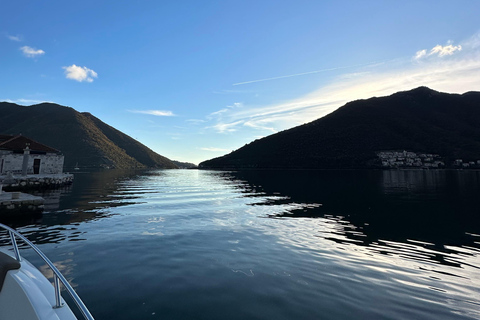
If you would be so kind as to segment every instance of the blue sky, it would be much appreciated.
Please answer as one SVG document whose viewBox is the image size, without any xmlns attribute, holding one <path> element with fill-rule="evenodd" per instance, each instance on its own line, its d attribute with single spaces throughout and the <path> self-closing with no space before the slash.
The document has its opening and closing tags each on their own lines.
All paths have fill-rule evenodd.
<svg viewBox="0 0 480 320">
<path fill-rule="evenodd" d="M 319 118 L 352 100 L 386 95 L 424 85 L 436 90 L 455 93 L 480 90 L 480 1 L 473 1 L 227 1 L 28 1 L 14 0 L 0 3 L 0 101 L 8 101 L 26 105 L 47 101 L 69 106 L 81 112 L 89 112 L 168 158 L 196 163 L 228 153 L 254 140 Z"/>
</svg>

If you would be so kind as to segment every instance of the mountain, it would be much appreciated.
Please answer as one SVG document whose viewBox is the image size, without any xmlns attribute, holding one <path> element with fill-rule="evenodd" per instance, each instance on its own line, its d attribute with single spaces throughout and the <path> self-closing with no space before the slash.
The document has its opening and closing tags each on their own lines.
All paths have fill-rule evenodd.
<svg viewBox="0 0 480 320">
<path fill-rule="evenodd" d="M 480 159 L 480 92 L 469 92 L 461 95 L 437 92 L 426 87 L 420 87 L 409 91 L 399 92 L 387 97 L 378 97 L 350 102 L 328 115 L 312 122 L 259 139 L 227 155 L 200 163 L 200 168 L 303 168 L 307 169 L 348 168 L 362 168 L 379 166 L 377 152 L 388 150 L 402 150 L 438 154 L 448 163 L 458 158 L 471 161 Z"/>
<path fill-rule="evenodd" d="M 171 161 L 181 169 L 192 169 L 197 168 L 197 165 L 193 164 L 195 163 L 184 162 L 173 160 Z"/>
<path fill-rule="evenodd" d="M 21 134 L 49 146 L 59 150 L 65 155 L 65 167 L 73 167 L 77 162 L 80 168 L 89 167 L 104 167 L 127 168 L 138 167 L 178 168 L 172 161 L 158 154 L 139 142 L 103 122 L 89 113 L 80 113 L 72 108 L 50 103 L 43 103 L 31 106 L 20 106 L 12 103 L 0 102 L 0 134 Z"/>
</svg>

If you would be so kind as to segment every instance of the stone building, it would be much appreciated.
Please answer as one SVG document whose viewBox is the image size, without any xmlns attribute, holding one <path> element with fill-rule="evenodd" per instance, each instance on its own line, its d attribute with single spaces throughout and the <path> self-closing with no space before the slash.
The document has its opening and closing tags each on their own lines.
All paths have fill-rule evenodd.
<svg viewBox="0 0 480 320">
<path fill-rule="evenodd" d="M 40 143 L 21 135 L 0 135 L 0 175 L 6 175 L 9 173 L 16 175 L 37 175 L 35 174 L 46 175 L 59 174 L 63 173 L 64 156 L 58 150 Z"/>
</svg>

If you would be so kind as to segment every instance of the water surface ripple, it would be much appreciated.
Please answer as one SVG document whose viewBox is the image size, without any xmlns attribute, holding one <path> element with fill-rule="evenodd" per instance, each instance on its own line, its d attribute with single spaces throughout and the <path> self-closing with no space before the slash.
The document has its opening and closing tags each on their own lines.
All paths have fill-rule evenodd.
<svg viewBox="0 0 480 320">
<path fill-rule="evenodd" d="M 44 195 L 52 204 L 39 220 L 13 223 L 42 249 L 64 271 L 97 319 L 480 319 L 480 177 L 477 171 L 263 171 L 235 172 L 184 170 L 157 170 L 145 172 L 97 172 L 77 174 L 71 188 Z M 40 262 L 28 251 L 24 254 L 34 262 Z"/>
</svg>

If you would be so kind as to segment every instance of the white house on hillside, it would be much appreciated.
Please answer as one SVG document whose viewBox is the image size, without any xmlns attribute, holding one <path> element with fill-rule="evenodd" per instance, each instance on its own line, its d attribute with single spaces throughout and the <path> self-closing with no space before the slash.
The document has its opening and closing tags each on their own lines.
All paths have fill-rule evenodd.
<svg viewBox="0 0 480 320">
<path fill-rule="evenodd" d="M 5 175 L 10 173 L 17 175 L 54 174 L 59 174 L 63 173 L 64 156 L 60 152 L 60 151 L 42 144 L 26 137 L 21 135 L 0 135 L 0 175 Z"/>
</svg>

